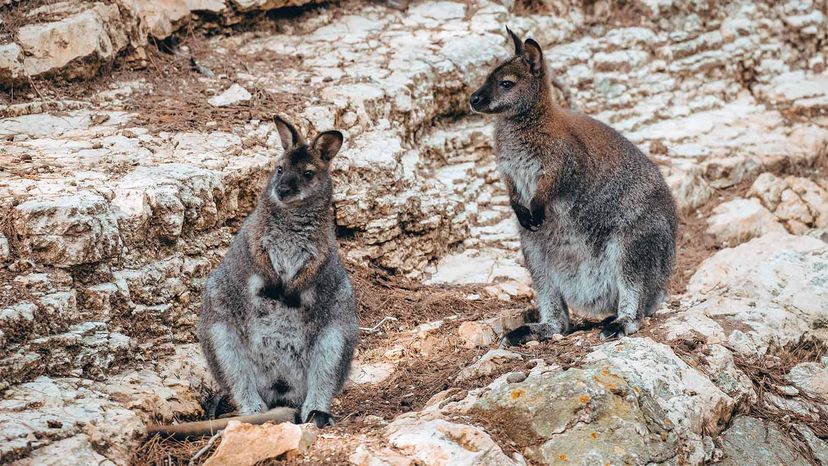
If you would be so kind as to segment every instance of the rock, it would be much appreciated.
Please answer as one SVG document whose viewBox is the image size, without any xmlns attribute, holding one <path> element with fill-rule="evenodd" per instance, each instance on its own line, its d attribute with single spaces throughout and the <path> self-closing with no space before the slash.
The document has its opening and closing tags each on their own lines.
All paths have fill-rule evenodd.
<svg viewBox="0 0 828 466">
<path fill-rule="evenodd" d="M 735 246 L 754 238 L 770 233 L 786 233 L 785 229 L 776 219 L 774 215 L 755 199 L 735 199 L 719 205 L 713 211 L 711 217 L 707 220 L 708 225 L 707 232 L 715 237 L 718 242 L 731 246 Z"/>
<path fill-rule="evenodd" d="M 99 459 L 83 447 L 87 441 L 94 446 L 94 451 L 117 464 L 126 463 L 133 448 L 137 446 L 143 427 L 137 416 L 127 409 L 109 400 L 98 391 L 85 387 L 86 383 L 79 379 L 53 379 L 46 377 L 39 378 L 7 390 L 0 401 L 0 461 L 4 462 L 32 454 L 36 464 L 58 460 L 52 455 L 61 452 L 74 451 L 83 456 Z M 51 441 L 69 438 L 76 435 L 86 436 L 74 441 L 41 452 Z"/>
<path fill-rule="evenodd" d="M 11 253 L 10 246 L 8 240 L 4 234 L 0 234 L 0 263 L 9 261 L 11 258 Z"/>
<path fill-rule="evenodd" d="M 790 176 L 783 179 L 768 173 L 763 173 L 754 182 L 749 193 L 759 198 L 779 219 L 787 224 L 789 230 L 797 234 L 803 234 L 813 227 L 819 228 L 828 225 L 828 191 L 810 179 Z"/>
<path fill-rule="evenodd" d="M 104 466 L 115 466 L 116 463 L 99 454 L 93 447 L 88 436 L 84 434 L 80 434 L 57 442 L 36 450 L 27 458 L 10 463 L 15 466 L 33 466 L 37 465 L 50 466 L 59 466 L 65 464 L 66 460 L 70 458 L 80 464 L 86 464 Z"/>
<path fill-rule="evenodd" d="M 800 466 L 804 466 L 809 464 L 796 450 L 788 437 L 773 424 L 748 416 L 737 416 L 733 421 L 730 427 L 722 435 L 722 444 L 723 458 L 719 464 L 730 466 L 749 464 L 780 464 Z"/>
<path fill-rule="evenodd" d="M 787 377 L 790 382 L 808 395 L 828 402 L 828 367 L 824 364 L 813 362 L 805 362 L 794 366 L 789 372 Z"/>
<path fill-rule="evenodd" d="M 65 267 L 99 261 L 117 255 L 122 245 L 116 220 L 105 198 L 90 192 L 79 192 L 73 195 L 34 198 L 15 206 L 14 223 L 16 232 L 22 236 L 21 241 L 20 255 L 46 265 Z"/>
<path fill-rule="evenodd" d="M 733 248 L 721 250 L 703 262 L 687 284 L 687 297 L 681 304 L 681 311 L 666 321 L 664 326 L 670 339 L 680 338 L 693 332 L 712 342 L 727 342 L 727 346 L 739 353 L 747 355 L 763 354 L 770 345 L 784 345 L 796 342 L 811 335 L 821 336 L 819 324 L 828 309 L 828 265 L 828 244 L 814 238 L 780 234 L 768 234 Z"/>
<path fill-rule="evenodd" d="M 419 464 L 430 466 L 465 465 L 488 465 L 493 466 L 522 464 L 506 456 L 500 447 L 482 430 L 477 427 L 454 423 L 441 419 L 431 419 L 408 414 L 399 416 L 383 430 L 383 435 L 393 447 Z"/>
<path fill-rule="evenodd" d="M 382 382 L 392 375 L 395 368 L 394 364 L 389 363 L 379 362 L 380 363 L 366 364 L 355 363 L 351 369 L 348 379 L 352 383 L 357 385 L 368 384 L 376 384 Z"/>
<path fill-rule="evenodd" d="M 222 93 L 209 99 L 208 101 L 210 105 L 217 107 L 229 106 L 248 101 L 252 98 L 252 95 L 243 87 L 237 84 L 234 84 Z"/>
<path fill-rule="evenodd" d="M 713 195 L 713 191 L 703 177 L 703 173 L 702 168 L 694 165 L 686 169 L 676 170 L 665 177 L 668 185 L 670 187 L 676 201 L 677 206 L 681 212 L 690 212 L 699 207 L 707 203 Z"/>
<path fill-rule="evenodd" d="M 439 284 L 443 283 L 454 284 L 489 283 L 498 280 L 512 280 L 525 284 L 531 284 L 531 279 L 526 269 L 515 262 L 515 254 L 505 254 L 501 251 L 491 250 L 467 250 L 462 253 L 444 256 L 437 265 L 437 270 L 426 283 Z"/>
<path fill-rule="evenodd" d="M 507 375 L 506 381 L 509 383 L 518 383 L 523 382 L 526 378 L 527 377 L 525 373 L 521 372 L 513 372 Z"/>
<path fill-rule="evenodd" d="M 261 461 L 283 455 L 293 456 L 304 454 L 317 437 L 312 428 L 306 425 L 302 426 L 290 423 L 254 425 L 231 421 L 224 430 L 221 442 L 215 453 L 205 462 L 205 466 L 238 465 L 253 465 Z"/>
<path fill-rule="evenodd" d="M 491 349 L 475 363 L 465 368 L 457 375 L 456 380 L 460 381 L 478 378 L 488 376 L 503 368 L 507 365 L 516 361 L 522 360 L 522 356 L 513 352 L 501 349 Z"/>
<path fill-rule="evenodd" d="M 496 339 L 495 333 L 489 325 L 481 322 L 476 322 L 468 321 L 462 323 L 458 329 L 460 336 L 463 339 L 465 348 L 485 347 L 492 344 Z"/>
<path fill-rule="evenodd" d="M 503 431 L 521 447 L 528 459 L 541 464 L 555 464 L 566 461 L 575 464 L 609 463 L 614 464 L 632 463 L 638 464 L 667 459 L 675 455 L 676 445 L 675 435 L 669 433 L 673 427 L 660 418 L 655 423 L 649 420 L 641 410 L 633 388 L 604 365 L 592 365 L 582 368 L 573 368 L 566 371 L 532 371 L 523 382 L 510 384 L 493 383 L 474 405 L 472 411 L 492 420 L 500 419 Z M 653 425 L 654 433 L 648 430 L 649 423 Z M 659 422 L 666 428 L 658 428 Z"/>
<path fill-rule="evenodd" d="M 60 71 L 71 76 L 91 76 L 97 71 L 98 67 L 113 60 L 130 42 L 130 24 L 122 22 L 122 16 L 117 5 L 100 2 L 86 3 L 79 2 L 74 4 L 68 15 L 58 21 L 23 25 L 17 32 L 16 39 L 22 53 L 22 66 L 24 75 L 32 77 Z M 9 74 L 13 76 L 21 74 L 16 66 L 9 71 L 0 71 L 0 75 Z M 72 63 L 76 64 L 66 71 L 62 69 Z"/>
<path fill-rule="evenodd" d="M 296 6 L 300 6 L 309 3 L 313 0 L 231 0 L 241 12 L 256 10 L 266 10 Z"/>
<path fill-rule="evenodd" d="M 143 26 L 149 33 L 153 37 L 161 40 L 166 38 L 172 34 L 184 20 L 189 19 L 190 11 L 186 0 L 131 0 L 129 4 L 140 19 Z"/>
<path fill-rule="evenodd" d="M 360 444 L 354 451 L 349 458 L 350 463 L 357 466 L 409 466 L 413 464 L 412 460 L 396 452 L 389 448 L 383 448 L 377 451 L 365 445 Z"/>
</svg>

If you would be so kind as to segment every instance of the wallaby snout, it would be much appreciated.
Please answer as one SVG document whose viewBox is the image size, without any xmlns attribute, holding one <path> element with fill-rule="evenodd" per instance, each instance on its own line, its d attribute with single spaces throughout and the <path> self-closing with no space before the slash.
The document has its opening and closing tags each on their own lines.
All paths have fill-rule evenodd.
<svg viewBox="0 0 828 466">
<path fill-rule="evenodd" d="M 473 111 L 483 113 L 490 102 L 490 98 L 486 96 L 485 88 L 480 88 L 471 95 L 470 100 L 470 106 Z"/>
<path fill-rule="evenodd" d="M 298 186 L 299 178 L 294 174 L 290 173 L 284 175 L 277 181 L 276 192 L 278 199 L 283 202 L 289 201 L 300 192 Z"/>
</svg>

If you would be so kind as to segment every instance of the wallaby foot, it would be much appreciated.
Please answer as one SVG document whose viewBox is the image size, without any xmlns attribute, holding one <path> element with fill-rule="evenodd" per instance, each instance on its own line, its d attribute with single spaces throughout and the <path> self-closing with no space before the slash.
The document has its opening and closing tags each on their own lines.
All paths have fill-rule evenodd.
<svg viewBox="0 0 828 466">
<path fill-rule="evenodd" d="M 226 394 L 216 393 L 212 393 L 207 399 L 204 403 L 204 408 L 207 419 L 216 419 L 217 412 L 222 402 L 225 398 Z"/>
<path fill-rule="evenodd" d="M 544 341 L 550 339 L 555 333 L 562 333 L 562 329 L 550 323 L 532 323 L 517 328 L 507 333 L 503 338 L 500 345 L 505 347 L 512 346 L 518 346 L 530 341 Z"/>
<path fill-rule="evenodd" d="M 308 418 L 304 421 L 307 423 L 314 422 L 318 428 L 322 428 L 334 425 L 334 420 L 332 416 L 328 413 L 322 411 L 314 410 L 309 413 Z"/>
<path fill-rule="evenodd" d="M 639 328 L 639 324 L 636 320 L 624 317 L 626 318 L 617 318 L 605 326 L 600 335 L 601 339 L 604 340 L 616 339 L 635 333 Z"/>
</svg>

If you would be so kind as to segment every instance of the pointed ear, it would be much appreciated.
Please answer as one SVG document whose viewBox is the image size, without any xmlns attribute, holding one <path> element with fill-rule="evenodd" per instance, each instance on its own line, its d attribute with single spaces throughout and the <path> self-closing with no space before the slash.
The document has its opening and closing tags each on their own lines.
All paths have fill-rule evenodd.
<svg viewBox="0 0 828 466">
<path fill-rule="evenodd" d="M 518 56 L 522 55 L 524 52 L 524 48 L 523 43 L 519 37 L 507 26 L 506 29 L 513 42 L 515 50 L 515 55 Z"/>
<path fill-rule="evenodd" d="M 544 61 L 542 51 L 538 43 L 529 37 L 524 44 L 524 59 L 529 66 L 533 74 L 538 75 L 544 71 Z"/>
<path fill-rule="evenodd" d="M 287 150 L 294 146 L 298 145 L 304 142 L 302 137 L 294 126 L 279 116 L 274 116 L 274 120 L 280 137 L 281 144 L 284 150 Z"/>
<path fill-rule="evenodd" d="M 321 133 L 315 137 L 312 143 L 312 147 L 318 151 L 323 161 L 328 162 L 338 153 L 343 143 L 343 136 L 341 132 L 334 130 Z"/>
</svg>

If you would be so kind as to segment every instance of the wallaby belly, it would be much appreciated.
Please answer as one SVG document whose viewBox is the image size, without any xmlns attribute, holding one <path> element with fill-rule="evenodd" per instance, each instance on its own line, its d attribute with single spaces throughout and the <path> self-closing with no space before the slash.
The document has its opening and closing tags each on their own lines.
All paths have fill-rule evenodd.
<svg viewBox="0 0 828 466">
<path fill-rule="evenodd" d="M 536 233 L 521 228 L 521 242 L 524 255 L 536 288 L 549 283 L 559 288 L 570 310 L 574 312 L 592 316 L 604 316 L 616 313 L 619 293 L 618 284 L 620 271 L 617 242 L 612 239 L 606 242 L 605 246 L 596 251 L 588 237 L 578 233 L 576 228 L 570 224 L 565 217 L 556 217 L 554 212 Z"/>
<path fill-rule="evenodd" d="M 310 343 L 305 332 L 306 324 L 302 322 L 301 309 L 288 307 L 277 300 L 266 298 L 258 298 L 255 303 L 257 308 L 247 325 L 248 343 L 248 353 L 253 364 L 258 392 L 268 406 L 281 405 L 300 406 L 307 395 L 307 372 L 310 356 Z"/>
</svg>

